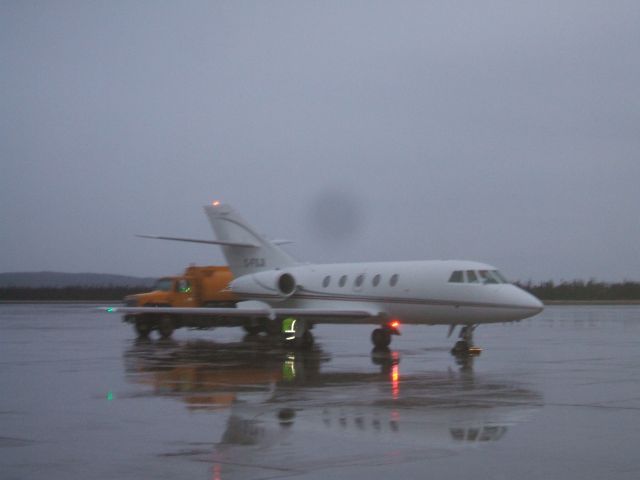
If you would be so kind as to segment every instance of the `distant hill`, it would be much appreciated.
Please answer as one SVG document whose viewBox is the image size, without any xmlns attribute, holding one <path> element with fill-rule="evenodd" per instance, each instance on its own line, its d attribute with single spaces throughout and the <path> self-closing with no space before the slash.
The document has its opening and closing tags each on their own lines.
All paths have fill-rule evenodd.
<svg viewBox="0 0 640 480">
<path fill-rule="evenodd" d="M 14 287 L 27 288 L 54 288 L 77 287 L 150 287 L 156 279 L 148 277 L 136 277 L 120 275 L 88 273 L 70 273 L 43 271 L 41 272 L 14 272 L 0 273 L 0 288 Z"/>
</svg>

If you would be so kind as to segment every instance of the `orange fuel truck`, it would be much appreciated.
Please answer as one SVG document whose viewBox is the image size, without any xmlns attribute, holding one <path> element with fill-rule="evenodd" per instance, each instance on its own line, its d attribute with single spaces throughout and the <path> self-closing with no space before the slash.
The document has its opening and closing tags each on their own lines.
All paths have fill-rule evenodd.
<svg viewBox="0 0 640 480">
<path fill-rule="evenodd" d="M 233 307 L 238 300 L 235 295 L 230 292 L 226 288 L 233 278 L 228 266 L 192 266 L 187 267 L 182 276 L 171 276 L 163 277 L 157 280 L 152 291 L 144 293 L 126 296 L 124 300 L 126 306 L 165 307 Z M 162 338 L 170 337 L 174 329 L 182 327 L 201 328 L 210 328 L 223 325 L 219 318 L 216 323 L 207 317 L 185 316 L 178 316 L 137 315 L 126 315 L 123 320 L 133 325 L 139 337 L 147 337 L 152 330 L 157 330 Z"/>
</svg>

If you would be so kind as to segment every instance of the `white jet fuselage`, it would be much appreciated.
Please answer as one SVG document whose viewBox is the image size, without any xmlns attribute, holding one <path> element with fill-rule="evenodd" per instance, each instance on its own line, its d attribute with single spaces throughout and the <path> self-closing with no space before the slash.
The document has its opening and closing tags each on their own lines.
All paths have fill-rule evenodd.
<svg viewBox="0 0 640 480">
<path fill-rule="evenodd" d="M 274 308 L 310 309 L 367 310 L 372 311 L 372 318 L 362 318 L 361 323 L 380 323 L 380 314 L 389 319 L 395 319 L 407 324 L 478 324 L 519 320 L 535 315 L 544 308 L 538 299 L 516 286 L 505 282 L 486 283 L 479 277 L 478 272 L 495 272 L 495 267 L 477 262 L 449 260 L 445 261 L 416 261 L 302 265 L 244 275 L 231 282 L 230 289 L 236 294 L 247 299 L 262 301 Z M 452 273 L 460 270 L 462 281 L 451 281 Z M 287 276 L 288 283 L 284 289 L 277 282 L 283 275 Z M 330 323 L 343 323 L 339 318 L 335 318 Z M 352 318 L 344 323 L 355 323 Z"/>
</svg>

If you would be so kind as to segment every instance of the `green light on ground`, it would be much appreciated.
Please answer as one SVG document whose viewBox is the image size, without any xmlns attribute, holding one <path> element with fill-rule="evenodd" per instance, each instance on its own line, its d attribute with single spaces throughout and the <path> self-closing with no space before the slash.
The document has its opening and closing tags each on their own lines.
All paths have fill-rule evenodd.
<svg viewBox="0 0 640 480">
<path fill-rule="evenodd" d="M 106 397 L 106 398 L 108 401 L 112 401 L 115 398 L 113 393 L 112 391 L 108 391 Z"/>
<path fill-rule="evenodd" d="M 113 307 L 108 307 L 106 310 L 106 312 L 111 313 L 115 311 L 115 308 Z"/>
</svg>

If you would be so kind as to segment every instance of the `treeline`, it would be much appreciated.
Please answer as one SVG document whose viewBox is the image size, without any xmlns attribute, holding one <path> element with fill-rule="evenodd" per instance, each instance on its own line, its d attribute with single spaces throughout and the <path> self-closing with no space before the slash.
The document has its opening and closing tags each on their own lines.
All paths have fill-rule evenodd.
<svg viewBox="0 0 640 480">
<path fill-rule="evenodd" d="M 516 284 L 542 300 L 575 301 L 613 301 L 640 300 L 640 282 L 625 281 L 620 283 L 575 280 L 570 282 L 555 283 L 554 281 L 548 281 L 535 284 L 530 282 Z M 0 301 L 90 301 L 121 300 L 128 295 L 148 291 L 150 288 L 125 286 L 94 286 L 88 287 L 70 286 L 68 287 L 0 287 Z"/>
<path fill-rule="evenodd" d="M 127 295 L 144 292 L 149 290 L 149 288 L 140 287 L 114 286 L 93 286 L 89 287 L 75 286 L 69 286 L 67 287 L 4 287 L 0 288 L 0 301 L 106 301 L 121 300 Z"/>
<path fill-rule="evenodd" d="M 575 301 L 613 301 L 640 300 L 640 282 L 635 282 L 627 281 L 619 283 L 612 283 L 600 282 L 593 280 L 586 281 L 578 280 L 567 282 L 556 283 L 552 280 L 536 284 L 529 282 L 525 284 L 521 283 L 515 283 L 542 300 Z"/>
</svg>

